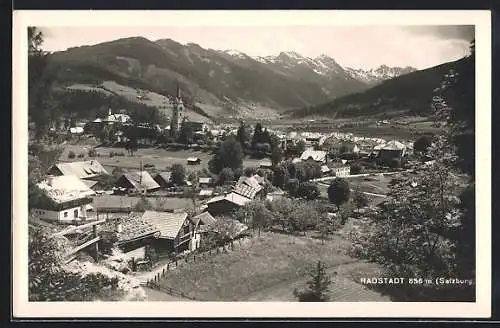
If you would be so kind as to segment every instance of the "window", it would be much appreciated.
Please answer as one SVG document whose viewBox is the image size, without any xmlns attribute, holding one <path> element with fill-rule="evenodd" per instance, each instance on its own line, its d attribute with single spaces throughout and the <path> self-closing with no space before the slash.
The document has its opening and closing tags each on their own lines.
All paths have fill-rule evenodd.
<svg viewBox="0 0 500 328">
<path fill-rule="evenodd" d="M 66 212 L 63 213 L 64 217 L 67 218 L 68 214 L 67 210 Z"/>
<path fill-rule="evenodd" d="M 74 210 L 74 217 L 77 218 L 79 217 L 78 209 Z"/>
</svg>

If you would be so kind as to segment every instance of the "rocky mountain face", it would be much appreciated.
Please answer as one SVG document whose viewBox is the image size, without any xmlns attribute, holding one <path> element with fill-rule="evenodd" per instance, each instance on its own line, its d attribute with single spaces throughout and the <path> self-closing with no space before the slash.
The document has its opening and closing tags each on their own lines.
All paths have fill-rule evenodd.
<svg viewBox="0 0 500 328">
<path fill-rule="evenodd" d="M 131 37 L 95 45 L 71 48 L 65 51 L 57 52 L 52 55 L 53 69 L 57 71 L 57 80 L 62 86 L 75 83 L 96 85 L 105 81 L 112 81 L 130 87 L 149 90 L 167 96 L 175 95 L 177 82 L 181 85 L 183 96 L 188 104 L 199 103 L 222 106 L 228 103 L 235 104 L 245 103 L 254 106 L 266 106 L 281 112 L 321 104 L 346 95 L 361 92 L 382 81 L 415 70 L 411 68 L 392 68 L 385 66 L 367 72 L 343 67 L 325 54 L 315 58 L 308 58 L 294 52 L 282 52 L 276 56 L 252 57 L 236 50 L 220 50 L 206 49 L 194 43 L 182 44 L 170 39 L 162 39 L 154 42 L 141 37 Z"/>
<path fill-rule="evenodd" d="M 368 70 L 359 69 L 355 69 L 347 67 L 346 70 L 350 76 L 358 80 L 366 83 L 370 85 L 375 85 L 380 83 L 386 80 L 390 79 L 417 71 L 418 70 L 410 66 L 404 67 L 389 67 L 386 65 L 382 65 L 377 68 Z"/>
</svg>

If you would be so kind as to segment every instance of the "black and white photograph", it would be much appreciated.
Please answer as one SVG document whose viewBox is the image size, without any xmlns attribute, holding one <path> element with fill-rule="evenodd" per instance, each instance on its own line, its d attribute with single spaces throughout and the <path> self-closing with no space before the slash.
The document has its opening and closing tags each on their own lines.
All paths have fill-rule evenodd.
<svg viewBox="0 0 500 328">
<path fill-rule="evenodd" d="M 344 13 L 307 13 L 237 12 L 173 12 L 142 13 L 76 12 L 20 13 L 14 14 L 14 87 L 14 149 L 14 191 L 13 232 L 14 306 L 41 306 L 53 315 L 65 308 L 73 314 L 131 315 L 155 305 L 155 316 L 231 316 L 211 301 L 241 306 L 234 312 L 244 316 L 296 316 L 304 306 L 304 316 L 378 316 L 418 315 L 416 301 L 431 315 L 490 315 L 490 252 L 490 17 L 487 11 L 410 12 Z M 76 312 L 93 304 L 98 309 Z M 113 306 L 114 312 L 106 312 L 103 306 Z M 366 304 L 381 308 L 370 312 Z"/>
</svg>

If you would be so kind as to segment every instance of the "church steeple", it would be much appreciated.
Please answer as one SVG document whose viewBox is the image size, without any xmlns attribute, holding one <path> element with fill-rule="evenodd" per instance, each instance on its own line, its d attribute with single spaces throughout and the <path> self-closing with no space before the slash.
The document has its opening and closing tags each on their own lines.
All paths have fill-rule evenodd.
<svg viewBox="0 0 500 328">
<path fill-rule="evenodd" d="M 179 100 L 181 99 L 181 91 L 179 82 L 177 82 L 177 90 L 176 95 Z"/>
</svg>

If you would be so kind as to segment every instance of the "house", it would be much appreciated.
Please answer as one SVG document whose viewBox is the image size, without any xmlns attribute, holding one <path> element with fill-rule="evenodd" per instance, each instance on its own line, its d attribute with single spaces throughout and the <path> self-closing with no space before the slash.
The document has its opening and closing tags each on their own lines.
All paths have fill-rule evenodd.
<svg viewBox="0 0 500 328">
<path fill-rule="evenodd" d="M 325 175 L 330 173 L 331 171 L 331 170 L 328 166 L 324 165 L 322 165 L 321 168 L 322 175 L 323 174 Z"/>
<path fill-rule="evenodd" d="M 258 176 L 260 175 L 255 174 L 254 176 L 250 177 L 243 176 L 239 178 L 237 184 L 244 184 L 248 186 L 252 187 L 259 190 L 262 189 L 262 184 L 264 184 L 265 180 L 265 178 Z"/>
<path fill-rule="evenodd" d="M 266 196 L 266 200 L 268 201 L 272 201 L 286 197 L 286 193 L 283 190 L 279 189 L 268 193 Z"/>
<path fill-rule="evenodd" d="M 211 197 L 213 195 L 214 191 L 211 189 L 201 189 L 199 193 L 199 197 L 203 199 L 209 197 Z"/>
<path fill-rule="evenodd" d="M 390 141 L 385 144 L 380 146 L 379 149 L 377 158 L 382 162 L 384 163 L 388 163 L 393 160 L 401 160 L 402 157 L 405 156 L 406 149 L 405 145 L 397 141 L 393 140 L 394 141 Z"/>
<path fill-rule="evenodd" d="M 162 188 L 166 188 L 170 187 L 174 185 L 173 182 L 171 172 L 160 172 L 155 175 L 154 179 L 158 184 Z"/>
<path fill-rule="evenodd" d="M 201 161 L 198 157 L 188 157 L 187 160 L 187 164 L 190 165 L 198 165 L 202 162 Z"/>
<path fill-rule="evenodd" d="M 272 168 L 272 162 L 268 159 L 264 159 L 259 162 L 259 167 L 262 168 Z"/>
<path fill-rule="evenodd" d="M 145 246 L 151 243 L 153 239 L 159 238 L 160 232 L 158 228 L 143 220 L 141 216 L 135 215 L 131 216 L 126 216 L 114 221 L 104 223 L 103 228 L 107 225 L 109 230 L 115 231 L 117 239 L 115 245 L 125 252 L 130 252 L 134 250 L 145 248 Z M 135 256 L 135 258 L 139 258 L 141 256 Z"/>
<path fill-rule="evenodd" d="M 200 177 L 198 181 L 198 185 L 203 188 L 206 187 L 210 187 L 212 184 L 212 178 L 208 177 Z"/>
<path fill-rule="evenodd" d="M 345 177 L 350 175 L 350 166 L 338 163 L 339 164 L 332 165 L 331 170 L 331 174 L 332 172 L 334 176 L 339 177 Z"/>
<path fill-rule="evenodd" d="M 34 208 L 33 213 L 38 219 L 63 223 L 75 223 L 79 221 L 86 221 L 89 217 L 87 212 L 92 210 L 93 199 L 89 196 L 95 195 L 95 192 L 82 182 L 77 176 L 71 175 L 62 175 L 60 176 L 50 176 L 45 180 L 37 184 L 38 188 L 42 191 L 43 197 L 36 204 L 32 204 Z"/>
<path fill-rule="evenodd" d="M 71 162 L 63 163 L 59 163 L 54 165 L 46 172 L 50 175 L 58 176 L 67 175 L 72 175 L 77 177 L 80 179 L 93 179 L 105 175 L 110 175 L 99 162 L 95 160 L 90 160 L 88 161 Z"/>
<path fill-rule="evenodd" d="M 242 183 L 239 183 L 234 186 L 233 191 L 235 193 L 250 199 L 254 199 L 258 193 L 262 190 L 262 188 L 259 184 L 258 188 Z"/>
<path fill-rule="evenodd" d="M 198 235 L 198 241 L 201 240 L 203 234 L 207 233 L 209 230 L 211 226 L 215 224 L 216 220 L 210 213 L 205 211 L 191 218 L 191 220 L 194 225 L 194 230 L 196 235 Z M 200 244 L 198 244 L 196 248 L 198 248 Z"/>
<path fill-rule="evenodd" d="M 142 219 L 149 224 L 155 227 L 160 232 L 158 238 L 155 242 L 155 247 L 159 253 L 169 253 L 173 252 L 178 253 L 194 250 L 199 243 L 199 240 L 195 240 L 194 225 L 191 220 L 188 219 L 188 214 L 185 212 L 165 212 L 151 211 L 147 210 L 142 216 Z"/>
<path fill-rule="evenodd" d="M 325 151 L 317 151 L 312 149 L 308 149 L 304 151 L 300 157 L 300 160 L 304 161 L 311 160 L 321 163 L 326 163 L 327 161 L 327 156 L 326 158 L 327 152 Z"/>
<path fill-rule="evenodd" d="M 123 188 L 127 190 L 130 190 L 144 192 L 151 192 L 160 189 L 160 185 L 155 181 L 147 171 L 137 171 L 135 172 L 125 173 L 121 175 L 121 176 L 116 183 L 117 188 Z"/>
<path fill-rule="evenodd" d="M 208 130 L 208 127 L 206 123 L 200 122 L 188 121 L 184 121 L 182 124 L 182 129 L 186 129 L 193 132 L 203 132 Z"/>
<path fill-rule="evenodd" d="M 233 192 L 225 195 L 217 196 L 211 199 L 206 202 L 208 212 L 213 215 L 227 214 L 235 210 L 251 201 L 251 199 Z"/>
</svg>

